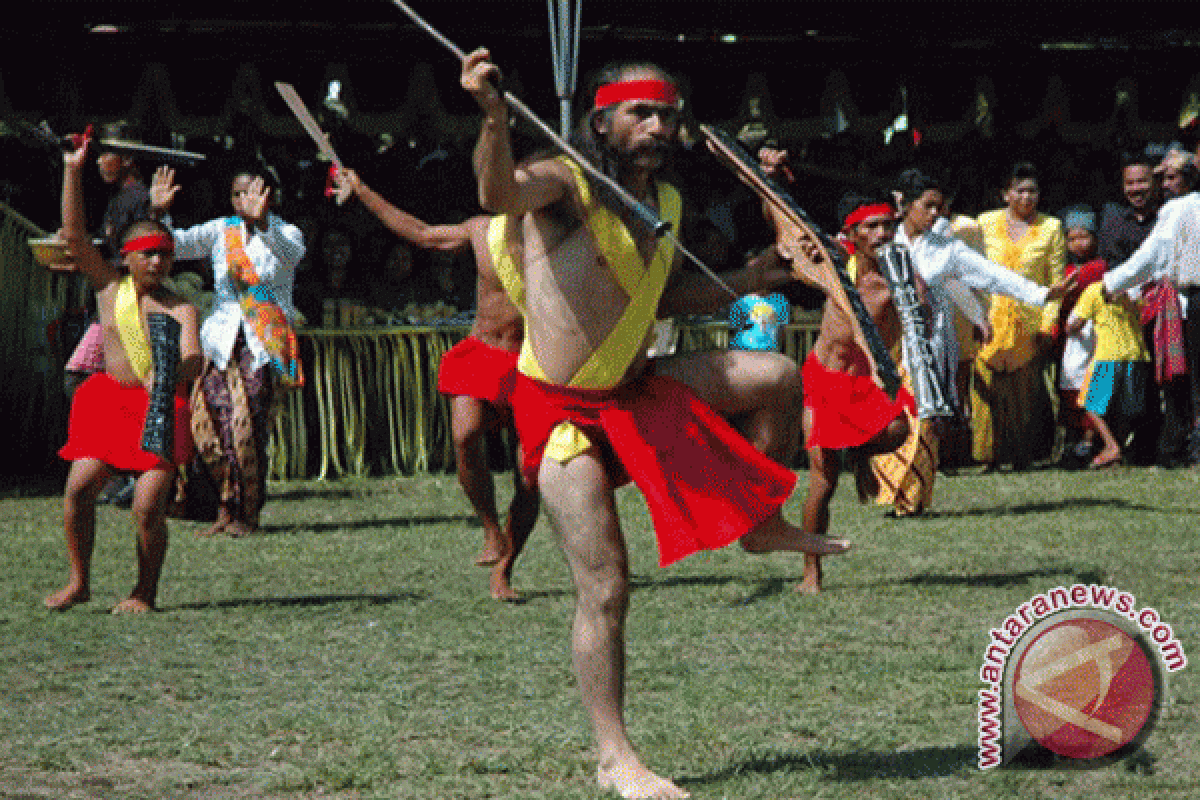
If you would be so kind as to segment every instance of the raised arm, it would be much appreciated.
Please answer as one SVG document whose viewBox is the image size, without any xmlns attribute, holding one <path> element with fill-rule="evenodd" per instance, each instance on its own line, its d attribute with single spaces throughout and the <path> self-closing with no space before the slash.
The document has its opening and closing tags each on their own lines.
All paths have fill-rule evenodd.
<svg viewBox="0 0 1200 800">
<path fill-rule="evenodd" d="M 467 247 L 471 241 L 466 225 L 431 225 L 400 209 L 393 205 L 366 184 L 354 170 L 343 168 L 337 172 L 335 179 L 340 189 L 348 195 L 357 196 L 362 204 L 390 230 L 401 238 L 424 249 L 454 252 Z"/>
<path fill-rule="evenodd" d="M 83 197 L 83 171 L 90 142 L 85 138 L 74 151 L 64 154 L 64 175 L 61 205 L 62 223 L 61 236 L 68 245 L 73 269 L 85 275 L 97 290 L 103 289 L 118 279 L 119 274 L 115 267 L 107 262 L 93 244 L 87 228 Z"/>
<path fill-rule="evenodd" d="M 989 260 L 959 240 L 950 240 L 951 256 L 955 267 L 954 272 L 962 282 L 972 287 L 989 293 L 1006 295 L 1029 305 L 1041 306 L 1046 303 L 1049 289 L 1023 277 L 1015 272 Z"/>
<path fill-rule="evenodd" d="M 215 220 L 183 229 L 175 229 L 169 217 L 169 210 L 181 187 L 175 181 L 175 172 L 172 168 L 164 166 L 157 169 L 152 177 L 149 192 L 152 212 L 162 220 L 173 231 L 176 259 L 196 259 L 209 257 L 215 244 L 221 228 L 221 221 Z"/>
<path fill-rule="evenodd" d="M 570 183 L 570 176 L 564 168 L 556 168 L 553 161 L 539 161 L 527 168 L 517 168 L 513 156 L 509 128 L 508 107 L 496 85 L 500 71 L 490 60 L 489 51 L 481 48 L 468 55 L 462 63 L 460 83 L 474 98 L 481 108 L 484 115 L 474 155 L 474 165 L 478 184 L 479 202 L 484 209 L 494 213 L 522 214 L 545 207 L 565 197 Z"/>
<path fill-rule="evenodd" d="M 988 314 L 979 299 L 966 283 L 956 278 L 949 278 L 943 282 L 942 288 L 946 295 L 962 314 L 976 327 L 986 331 L 989 326 Z"/>
</svg>

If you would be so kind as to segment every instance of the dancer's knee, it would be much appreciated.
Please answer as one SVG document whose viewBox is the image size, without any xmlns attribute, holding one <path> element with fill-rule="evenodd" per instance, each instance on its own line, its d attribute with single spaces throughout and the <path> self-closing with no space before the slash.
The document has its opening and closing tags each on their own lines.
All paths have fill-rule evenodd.
<svg viewBox="0 0 1200 800">
<path fill-rule="evenodd" d="M 598 616 L 610 619 L 622 619 L 629 608 L 629 580 L 624 570 L 617 563 L 600 566 L 593 566 L 575 575 L 578 611 L 589 616 Z"/>
</svg>

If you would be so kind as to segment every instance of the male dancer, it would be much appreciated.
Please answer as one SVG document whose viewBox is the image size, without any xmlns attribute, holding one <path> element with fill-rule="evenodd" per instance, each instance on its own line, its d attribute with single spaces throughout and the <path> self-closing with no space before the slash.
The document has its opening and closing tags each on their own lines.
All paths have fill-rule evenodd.
<svg viewBox="0 0 1200 800">
<path fill-rule="evenodd" d="M 97 251 L 85 229 L 82 190 L 82 169 L 89 143 L 85 140 L 74 152 L 64 155 L 63 234 L 74 262 L 69 266 L 87 276 L 95 288 L 99 320 L 103 332 L 104 368 L 84 381 L 73 396 L 68 441 L 59 454 L 71 463 L 64 492 L 64 519 L 70 574 L 68 585 L 45 599 L 46 607 L 61 611 L 90 599 L 90 569 L 95 536 L 95 498 L 117 471 L 137 474 L 132 507 L 137 534 L 138 580 L 131 594 L 113 609 L 115 614 L 153 611 L 167 544 L 166 513 L 178 466 L 190 459 L 192 450 L 186 392 L 198 374 L 202 359 L 198 335 L 198 311 L 162 286 L 174 263 L 171 234 L 156 220 L 133 222 L 118 236 L 127 276 Z M 166 420 L 174 446 L 163 452 L 147 452 L 143 430 L 155 381 L 164 381 L 165 395 L 174 394 L 173 415 Z M 174 376 L 170 374 L 169 359 L 157 359 L 147 331 L 159 327 L 149 323 L 156 315 L 171 318 L 178 338 L 166 343 L 179 360 Z"/>
<path fill-rule="evenodd" d="M 504 526 L 500 526 L 492 477 L 487 462 L 486 433 L 512 427 L 511 397 L 517 375 L 517 356 L 525 337 L 521 311 L 507 293 L 505 283 L 495 269 L 488 245 L 489 227 L 494 218 L 478 215 L 456 225 L 430 225 L 395 207 L 368 186 L 352 169 L 341 169 L 335 177 L 342 194 L 353 195 L 393 233 L 422 248 L 452 253 L 471 246 L 477 267 L 476 316 L 469 335 L 443 356 L 439 370 L 438 391 L 451 396 L 451 421 L 458 480 L 484 528 L 484 546 L 475 564 L 494 567 L 490 577 L 490 594 L 497 600 L 514 601 L 520 598 L 511 585 L 512 567 L 536 522 L 539 509 L 538 492 L 522 480 L 519 464 L 514 465 L 514 494 Z M 503 219 L 496 218 L 494 224 L 503 225 Z"/>
<path fill-rule="evenodd" d="M 526 331 L 513 405 L 528 478 L 537 482 L 561 542 L 578 593 L 572 643 L 574 666 L 599 749 L 598 784 L 627 798 L 682 798 L 689 793 L 645 767 L 628 737 L 624 720 L 624 626 L 629 604 L 628 555 L 615 507 L 614 488 L 632 478 L 648 501 L 663 567 L 697 550 L 721 548 L 738 540 L 749 553 L 785 550 L 823 554 L 845 552 L 848 543 L 805 533 L 785 520 L 780 510 L 794 486 L 795 475 L 742 438 L 720 415 L 732 416 L 762 448 L 785 462 L 794 443 L 798 369 L 778 353 L 729 351 L 678 356 L 648 364 L 645 354 L 655 317 L 719 308 L 730 298 L 705 276 L 681 273 L 673 244 L 658 239 L 569 160 L 544 156 L 516 166 L 509 137 L 507 105 L 493 83 L 498 71 L 483 48 L 464 58 L 460 82 L 485 112 L 475 155 L 480 204 L 507 217 L 508 236 L 494 251 L 519 251 L 526 296 Z M 657 179 L 678 141 L 678 90 L 660 67 L 633 63 L 602 70 L 593 109 L 581 121 L 577 144 L 591 161 L 678 228 L 682 203 L 675 188 Z M 741 294 L 782 284 L 791 278 L 774 248 L 728 278 L 733 290 Z"/>
<path fill-rule="evenodd" d="M 806 533 L 824 535 L 829 528 L 829 508 L 842 466 L 839 450 L 850 450 L 857 461 L 855 465 L 861 495 L 875 494 L 868 457 L 900 448 L 911 430 L 906 411 L 915 415 L 915 402 L 908 390 L 901 388 L 893 401 L 874 381 L 867 355 L 855 341 L 853 317 L 838 304 L 826 301 L 818 337 L 803 366 L 805 446 L 809 462 L 809 486 L 802 519 Z M 843 199 L 839 212 L 844 219 L 842 233 L 854 251 L 848 266 L 862 301 L 878 329 L 884 345 L 895 354 L 899 353 L 902 331 L 890 289 L 877 260 L 878 249 L 892 240 L 896 224 L 896 210 L 888 198 L 850 195 Z M 822 573 L 819 553 L 806 554 L 803 580 L 794 590 L 811 595 L 820 592 Z"/>
</svg>

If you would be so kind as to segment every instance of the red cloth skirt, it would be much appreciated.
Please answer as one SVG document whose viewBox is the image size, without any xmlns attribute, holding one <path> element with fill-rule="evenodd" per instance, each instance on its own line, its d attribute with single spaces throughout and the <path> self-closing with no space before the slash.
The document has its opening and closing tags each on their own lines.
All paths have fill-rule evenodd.
<svg viewBox="0 0 1200 800">
<path fill-rule="evenodd" d="M 802 377 L 805 407 L 811 409 L 811 429 L 805 448 L 845 449 L 862 445 L 884 430 L 890 422 L 907 410 L 916 415 L 915 400 L 909 391 L 903 388 L 899 389 L 895 400 L 891 400 L 869 375 L 851 375 L 825 367 L 817 358 L 815 352 L 811 351 L 802 368 Z"/>
<path fill-rule="evenodd" d="M 797 476 L 758 451 L 684 384 L 664 376 L 646 376 L 612 390 L 572 389 L 539 382 L 519 374 L 513 399 L 515 420 L 524 455 L 522 469 L 531 486 L 535 484 L 547 439 L 559 422 L 572 421 L 601 449 L 617 486 L 632 480 L 647 500 L 658 542 L 660 566 L 666 566 L 700 550 L 722 548 L 742 537 L 779 510 L 790 496 Z"/>
<path fill-rule="evenodd" d="M 465 395 L 483 400 L 497 406 L 510 407 L 512 394 L 516 382 L 518 353 L 491 346 L 469 335 L 442 356 L 438 373 L 438 392 L 449 395 Z"/>
<path fill-rule="evenodd" d="M 115 469 L 140 472 L 156 469 L 173 469 L 175 465 L 187 463 L 191 458 L 194 450 L 190 427 L 191 414 L 188 399 L 175 395 L 174 465 L 140 448 L 149 395 L 143 386 L 124 387 L 104 371 L 92 375 L 79 386 L 74 395 L 69 417 L 68 441 L 59 451 L 60 457 L 68 461 L 96 459 Z"/>
</svg>

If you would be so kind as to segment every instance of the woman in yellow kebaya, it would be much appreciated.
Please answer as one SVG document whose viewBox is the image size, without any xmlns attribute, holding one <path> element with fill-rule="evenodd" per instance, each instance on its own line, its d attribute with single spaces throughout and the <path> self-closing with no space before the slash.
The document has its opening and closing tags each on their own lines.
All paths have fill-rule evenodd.
<svg viewBox="0 0 1200 800">
<path fill-rule="evenodd" d="M 1043 343 L 1058 315 L 1059 302 L 1048 303 L 1040 310 L 1004 296 L 994 296 L 990 311 L 993 339 L 981 348 L 975 360 L 975 375 L 972 398 L 975 459 L 989 468 L 1008 462 L 1019 468 L 1027 467 L 1040 442 L 1052 439 L 1049 392 L 1043 379 Z M 1013 166 L 1003 196 L 1006 207 L 979 215 L 987 258 L 1042 286 L 1049 286 L 1062 280 L 1065 264 L 1065 239 L 1060 220 L 1038 212 L 1039 191 L 1036 170 L 1032 164 L 1022 162 Z"/>
</svg>

